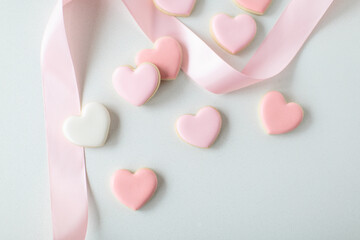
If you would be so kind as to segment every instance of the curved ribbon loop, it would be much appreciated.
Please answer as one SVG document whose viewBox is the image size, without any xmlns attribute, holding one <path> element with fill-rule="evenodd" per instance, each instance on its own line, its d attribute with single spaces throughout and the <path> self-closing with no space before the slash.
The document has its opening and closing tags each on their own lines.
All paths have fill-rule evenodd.
<svg viewBox="0 0 360 240">
<path fill-rule="evenodd" d="M 180 42 L 184 51 L 184 56 L 182 70 L 192 79 L 202 87 L 214 93 L 226 93 L 240 89 L 253 84 L 270 78 L 280 73 L 291 61 L 299 51 L 311 33 L 333 1 L 334 0 L 293 0 L 284 11 L 282 15 L 250 61 L 240 73 L 221 58 L 207 45 L 188 28 L 176 18 L 165 14 L 158 10 L 154 5 L 151 0 L 123 0 L 123 1 L 138 24 L 148 37 L 153 41 L 162 36 L 172 36 Z"/>
</svg>

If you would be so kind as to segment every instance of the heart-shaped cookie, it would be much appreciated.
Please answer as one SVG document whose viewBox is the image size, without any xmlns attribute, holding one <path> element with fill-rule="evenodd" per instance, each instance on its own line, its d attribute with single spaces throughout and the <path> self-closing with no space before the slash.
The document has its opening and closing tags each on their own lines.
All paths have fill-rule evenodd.
<svg viewBox="0 0 360 240">
<path fill-rule="evenodd" d="M 243 49 L 251 43 L 254 38 L 256 34 L 257 28 L 255 20 L 251 16 L 243 14 L 237 16 L 233 18 L 225 14 L 219 14 L 214 16 L 211 22 L 211 32 L 214 39 L 219 45 L 230 53 L 235 54 Z"/>
<path fill-rule="evenodd" d="M 263 15 L 271 3 L 272 0 L 234 0 L 237 5 L 244 10 L 251 13 L 258 15 Z"/>
<path fill-rule="evenodd" d="M 155 5 L 158 9 L 166 14 L 173 16 L 185 17 L 190 16 L 197 0 L 154 0 L 153 1 Z"/>
<path fill-rule="evenodd" d="M 98 103 L 88 103 L 83 109 L 81 116 L 72 116 L 66 119 L 63 125 L 63 132 L 66 138 L 71 142 L 77 145 L 87 147 L 99 147 L 104 145 L 107 139 L 108 134 L 110 125 L 110 115 L 106 108 L 102 104 Z"/>
<path fill-rule="evenodd" d="M 176 123 L 176 130 L 180 138 L 186 142 L 194 146 L 202 148 L 209 148 L 215 141 L 221 130 L 222 119 L 220 114 L 215 108 L 208 106 L 200 109 L 196 115 L 184 115 L 179 118 Z"/>
<path fill-rule="evenodd" d="M 112 82 L 113 80 L 113 85 L 118 94 L 130 103 L 136 106 L 140 106 L 147 102 L 156 92 L 160 84 L 160 75 L 159 71 L 157 67 L 151 63 L 141 63 L 135 70 L 130 66 L 122 66 L 116 69 L 113 75 Z"/>
<path fill-rule="evenodd" d="M 273 91 L 266 94 L 263 99 L 261 105 L 261 115 L 263 123 L 269 135 L 270 134 L 281 134 L 289 132 L 296 128 L 303 120 L 303 112 L 302 107 L 295 103 L 287 103 L 281 92 Z"/>
<path fill-rule="evenodd" d="M 162 37 L 157 40 L 154 45 L 154 49 L 145 49 L 138 53 L 135 60 L 137 65 L 142 64 L 140 63 L 148 62 L 152 63 L 157 66 L 160 72 L 162 80 L 172 80 L 176 79 L 181 67 L 182 59 L 182 50 L 180 45 L 176 39 L 169 37 Z"/>
<path fill-rule="evenodd" d="M 141 208 L 152 196 L 156 190 L 157 186 L 157 179 L 156 175 L 152 170 L 145 168 L 140 169 L 134 173 L 124 169 L 116 171 L 113 177 L 112 189 L 116 197 L 125 205 L 133 210 L 137 210 Z"/>
</svg>

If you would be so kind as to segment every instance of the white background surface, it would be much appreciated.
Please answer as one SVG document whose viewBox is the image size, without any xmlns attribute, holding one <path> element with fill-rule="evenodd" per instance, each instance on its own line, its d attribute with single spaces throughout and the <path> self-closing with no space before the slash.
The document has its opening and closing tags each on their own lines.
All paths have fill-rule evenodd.
<svg viewBox="0 0 360 240">
<path fill-rule="evenodd" d="M 111 73 L 118 65 L 133 64 L 137 51 L 153 46 L 135 23 L 119 0 L 79 0 L 73 14 L 87 13 L 86 4 L 90 2 L 96 18 L 88 18 L 85 23 L 93 23 L 93 34 L 86 37 L 91 45 L 87 55 L 81 56 L 88 59 L 86 68 L 83 102 L 98 101 L 103 103 L 111 110 L 112 120 L 111 133 L 107 145 L 103 148 L 86 150 L 88 175 L 90 187 L 90 215 L 87 239 L 152 239 L 156 240 L 181 239 L 213 240 L 222 239 L 270 240 L 355 240 L 360 239 L 360 94 L 359 66 L 360 62 L 360 2 L 356 0 L 336 0 L 331 8 L 299 55 L 283 73 L 273 79 L 227 95 L 217 96 L 202 89 L 182 73 L 176 81 L 161 84 L 159 91 L 146 106 L 139 108 L 132 107 L 117 96 L 111 85 Z M 9 240 L 29 239 L 33 240 L 52 239 L 50 205 L 39 56 L 42 33 L 56 0 L 21 1 L 17 0 L 0 0 L 0 177 L 0 239 Z M 244 12 L 229 0 L 199 0 L 191 17 L 181 20 L 191 28 L 217 52 L 231 63 L 241 69 L 267 34 L 289 1 L 275 0 L 266 14 L 256 18 L 259 30 L 256 39 L 249 48 L 236 57 L 230 57 L 212 41 L 208 28 L 210 18 L 219 11 L 234 15 Z M 113 172 L 120 168 L 135 170 L 144 166 L 155 169 L 160 181 L 158 191 L 151 201 L 138 212 L 131 211 L 117 201 L 110 190 L 109 181 Z M 257 109 L 261 97 L 269 90 L 279 90 L 290 100 L 300 103 L 306 112 L 304 122 L 292 133 L 280 136 L 265 135 L 258 118 Z M 212 105 L 222 112 L 224 123 L 223 130 L 214 146 L 207 150 L 198 149 L 179 141 L 173 126 L 178 116 L 187 113 L 194 113 L 204 105 Z M 73 22 L 72 27 L 80 27 Z"/>
</svg>

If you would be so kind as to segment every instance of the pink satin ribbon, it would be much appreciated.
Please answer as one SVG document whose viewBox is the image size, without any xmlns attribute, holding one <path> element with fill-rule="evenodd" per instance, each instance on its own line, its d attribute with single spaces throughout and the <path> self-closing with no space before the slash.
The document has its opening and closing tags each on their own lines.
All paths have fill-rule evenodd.
<svg viewBox="0 0 360 240">
<path fill-rule="evenodd" d="M 87 226 L 88 210 L 86 176 L 84 152 L 83 148 L 74 145 L 67 141 L 62 133 L 62 126 L 65 119 L 71 115 L 80 114 L 80 100 L 76 77 L 66 35 L 63 14 L 63 3 L 62 0 L 57 3 L 46 28 L 42 44 L 41 62 L 42 70 L 45 116 L 50 182 L 50 188 L 53 226 L 53 238 L 57 240 L 70 240 L 85 239 Z"/>
<path fill-rule="evenodd" d="M 87 226 L 88 209 L 86 179 L 86 173 L 83 148 L 71 144 L 64 137 L 61 130 L 63 122 L 68 116 L 80 113 L 80 94 L 66 34 L 63 13 L 63 6 L 72 0 L 59 0 L 53 12 L 45 32 L 42 47 L 42 68 L 46 129 L 51 191 L 52 215 L 54 239 L 59 240 L 76 240 L 85 239 Z M 164 14 L 157 10 L 153 4 L 152 0 L 122 0 L 125 4 L 136 21 L 149 38 L 153 41 L 162 36 L 172 36 L 180 42 L 184 51 L 184 57 L 182 69 L 186 74 L 204 88 L 215 93 L 225 93 L 240 89 L 272 77 L 280 73 L 293 59 L 333 1 L 334 0 L 292 0 L 274 27 L 249 62 L 242 71 L 238 71 L 228 64 L 211 50 L 206 44 L 176 18 Z"/>
<path fill-rule="evenodd" d="M 192 79 L 205 89 L 215 93 L 227 93 L 273 77 L 281 72 L 291 61 L 299 51 L 313 30 L 333 1 L 334 0 L 293 0 L 284 11 L 282 15 L 274 27 L 249 62 L 241 72 L 236 70 L 221 58 L 205 43 L 176 18 L 162 13 L 155 7 L 151 0 L 122 0 L 125 4 L 138 24 L 148 37 L 153 41 L 162 36 L 171 36 L 178 40 L 183 47 L 184 55 L 182 70 Z"/>
</svg>

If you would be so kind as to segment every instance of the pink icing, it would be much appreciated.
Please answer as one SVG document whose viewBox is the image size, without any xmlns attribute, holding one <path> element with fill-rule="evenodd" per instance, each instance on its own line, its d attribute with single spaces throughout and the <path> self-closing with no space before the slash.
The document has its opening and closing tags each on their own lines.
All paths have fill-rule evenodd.
<svg viewBox="0 0 360 240">
<path fill-rule="evenodd" d="M 193 9 L 196 2 L 196 0 L 154 0 L 154 4 L 155 4 L 157 8 L 167 14 L 175 16 L 189 16 L 191 13 Z"/>
<path fill-rule="evenodd" d="M 176 128 L 177 132 L 181 139 L 190 144 L 202 148 L 207 148 L 211 146 L 215 141 L 217 137 L 220 132 L 222 121 L 220 113 L 216 109 L 212 107 L 205 107 L 200 109 L 196 115 L 184 115 L 179 118 L 176 123 Z"/>
<path fill-rule="evenodd" d="M 225 14 L 218 14 L 212 19 L 211 26 L 213 36 L 218 44 L 231 53 L 234 54 L 238 52 L 247 46 L 252 41 L 256 34 L 257 28 L 255 20 L 251 16 L 243 14 L 237 16 L 233 18 Z"/>
<path fill-rule="evenodd" d="M 241 7 L 248 11 L 256 14 L 260 14 L 260 15 L 264 14 L 271 2 L 271 0 L 236 0 L 234 1 L 240 5 L 240 7 Z"/>
<path fill-rule="evenodd" d="M 261 114 L 264 126 L 269 134 L 281 134 L 286 133 L 294 129 L 302 122 L 303 118 L 303 112 L 302 107 L 295 103 L 287 103 L 283 96 L 280 92 L 273 91 L 266 94 L 262 100 L 261 109 Z"/>
<path fill-rule="evenodd" d="M 162 80 L 172 80 L 176 78 L 180 70 L 181 65 L 182 61 L 182 50 L 180 45 L 176 39 L 169 37 L 162 37 L 157 40 L 154 45 L 154 49 L 146 49 L 139 52 L 135 60 L 137 65 L 146 62 L 150 62 L 154 64 L 159 68 Z"/>
<path fill-rule="evenodd" d="M 112 188 L 115 195 L 123 204 L 134 210 L 140 209 L 152 196 L 156 190 L 157 186 L 157 179 L 156 175 L 153 171 L 149 169 L 144 168 L 138 170 L 134 174 L 127 170 L 122 169 L 115 172 L 113 179 Z"/>
<path fill-rule="evenodd" d="M 116 69 L 113 75 L 113 85 L 118 94 L 122 97 L 127 101 L 136 106 L 141 106 L 146 102 L 154 95 L 157 90 L 160 83 L 160 75 L 158 69 L 153 64 L 149 63 L 144 63 L 139 65 L 135 70 L 128 66 L 122 66 Z"/>
</svg>

